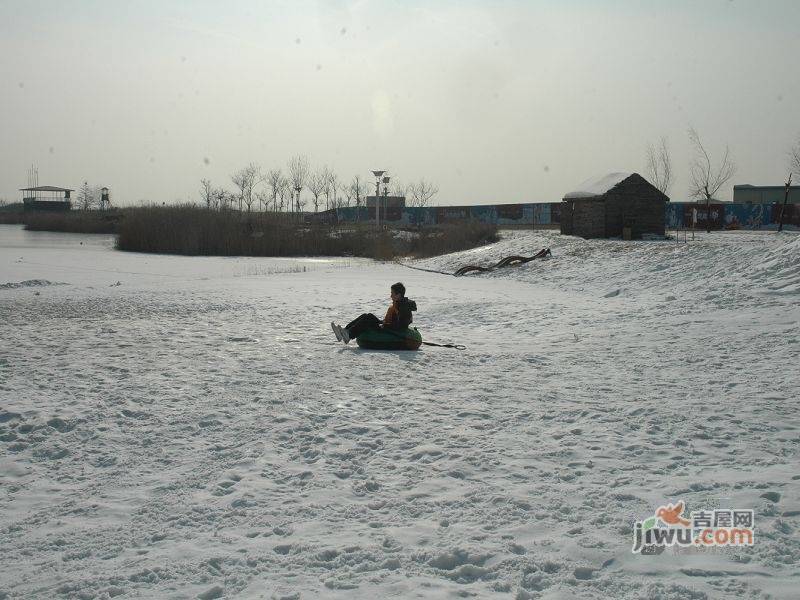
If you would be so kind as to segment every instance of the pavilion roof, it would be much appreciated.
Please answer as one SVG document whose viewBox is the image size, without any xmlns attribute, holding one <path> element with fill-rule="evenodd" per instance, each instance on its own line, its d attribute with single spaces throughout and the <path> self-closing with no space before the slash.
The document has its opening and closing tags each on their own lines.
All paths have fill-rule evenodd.
<svg viewBox="0 0 800 600">
<path fill-rule="evenodd" d="M 37 186 L 39 187 L 21 188 L 20 191 L 42 191 L 59 192 L 74 191 L 73 189 L 57 187 L 58 186 Z"/>
</svg>

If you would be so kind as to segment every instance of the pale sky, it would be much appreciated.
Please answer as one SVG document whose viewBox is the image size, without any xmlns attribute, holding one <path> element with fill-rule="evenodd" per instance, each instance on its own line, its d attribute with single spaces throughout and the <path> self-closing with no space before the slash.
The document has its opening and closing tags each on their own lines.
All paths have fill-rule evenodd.
<svg viewBox="0 0 800 600">
<path fill-rule="evenodd" d="M 613 171 L 645 171 L 646 145 L 668 136 L 676 178 L 669 195 L 676 201 L 687 199 L 689 162 L 688 126 L 695 126 L 714 158 L 728 145 L 739 169 L 732 183 L 782 184 L 787 174 L 787 152 L 800 133 L 800 4 L 797 0 L 591 1 L 325 1 L 72 1 L 0 0 L 0 198 L 18 202 L 30 164 L 38 165 L 40 184 L 78 188 L 82 181 L 110 187 L 115 203 L 198 201 L 202 177 L 233 190 L 229 175 L 252 161 L 267 169 L 285 166 L 292 155 L 307 154 L 313 166 L 329 165 L 343 181 L 381 167 L 405 183 L 424 177 L 439 184 L 438 204 L 463 204 L 556 201 L 587 178 Z M 719 196 L 730 200 L 730 184 Z"/>
</svg>

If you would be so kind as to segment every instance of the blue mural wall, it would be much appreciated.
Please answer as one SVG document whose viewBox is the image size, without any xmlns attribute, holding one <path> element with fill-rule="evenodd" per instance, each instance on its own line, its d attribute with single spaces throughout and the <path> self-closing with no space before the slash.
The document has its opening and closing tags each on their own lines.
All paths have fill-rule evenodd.
<svg viewBox="0 0 800 600">
<path fill-rule="evenodd" d="M 421 208 L 412 207 L 400 208 L 388 208 L 381 211 L 381 219 L 392 225 L 433 225 L 472 219 L 483 222 L 501 225 L 549 225 L 558 223 L 557 217 L 560 213 L 560 203 L 531 203 L 527 204 L 509 204 L 462 206 L 436 206 Z M 351 222 L 360 221 L 370 221 L 375 219 L 375 208 L 357 207 L 345 207 L 337 210 L 339 221 Z"/>
<path fill-rule="evenodd" d="M 499 225 L 556 225 L 560 223 L 561 202 L 555 203 L 538 203 L 459 206 L 437 206 L 421 208 L 388 208 L 381 211 L 381 219 L 392 225 L 433 225 L 472 219 Z M 697 210 L 697 229 L 706 229 L 706 220 L 710 219 L 713 230 L 758 229 L 772 230 L 777 229 L 780 217 L 781 204 L 752 204 L 712 203 L 707 216 L 705 204 L 672 202 L 665 205 L 665 223 L 667 229 L 691 228 L 693 208 Z M 337 210 L 336 219 L 346 222 L 370 221 L 375 219 L 375 209 L 363 207 L 345 207 Z M 784 217 L 784 229 L 800 230 L 800 204 L 788 204 Z"/>
<path fill-rule="evenodd" d="M 711 230 L 777 230 L 783 205 L 777 204 L 715 203 L 710 205 L 709 216 L 706 215 L 706 208 L 704 204 L 686 203 L 669 203 L 666 207 L 666 229 L 691 228 L 692 224 L 692 209 L 697 209 L 697 229 L 706 229 L 706 217 L 710 217 Z M 787 204 L 783 220 L 785 230 L 800 230 L 800 204 Z"/>
</svg>

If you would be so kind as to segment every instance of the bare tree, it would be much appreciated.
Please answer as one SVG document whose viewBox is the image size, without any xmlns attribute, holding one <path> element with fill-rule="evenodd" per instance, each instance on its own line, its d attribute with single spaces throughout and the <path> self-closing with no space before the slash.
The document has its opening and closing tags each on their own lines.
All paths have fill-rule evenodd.
<svg viewBox="0 0 800 600">
<path fill-rule="evenodd" d="M 223 188 L 216 188 L 214 192 L 215 198 L 215 205 L 221 210 L 227 210 L 231 208 L 235 196 Z"/>
<path fill-rule="evenodd" d="M 693 147 L 694 156 L 690 164 L 691 184 L 689 192 L 692 197 L 706 200 L 706 218 L 707 232 L 710 232 L 711 223 L 710 216 L 710 201 L 721 187 L 732 178 L 736 171 L 736 166 L 730 157 L 729 149 L 727 145 L 722 160 L 715 169 L 712 165 L 711 160 L 701 141 L 698 133 L 694 128 L 690 128 L 688 133 L 690 141 Z"/>
<path fill-rule="evenodd" d="M 345 207 L 350 206 L 351 200 L 347 195 L 342 193 L 346 188 L 348 186 L 342 185 L 337 187 L 333 194 L 332 204 L 333 203 L 332 209 L 333 208 L 337 209 Z"/>
<path fill-rule="evenodd" d="M 328 209 L 339 207 L 338 198 L 339 189 L 338 180 L 338 176 L 332 169 L 327 169 L 327 178 L 326 199 L 328 202 Z"/>
<path fill-rule="evenodd" d="M 314 212 L 319 212 L 320 196 L 324 193 L 322 192 L 328 193 L 328 174 L 325 168 L 322 168 L 308 177 L 307 186 L 313 197 Z"/>
<path fill-rule="evenodd" d="M 243 201 L 247 209 L 248 214 L 249 213 L 255 200 L 254 195 L 251 190 L 247 190 L 243 196 Z"/>
<path fill-rule="evenodd" d="M 239 190 L 239 209 L 242 209 L 243 202 L 246 206 L 249 213 L 255 200 L 254 195 L 254 188 L 261 181 L 260 172 L 260 167 L 254 163 L 250 164 L 236 172 L 231 176 L 231 180 Z"/>
<path fill-rule="evenodd" d="M 418 209 L 417 221 L 417 225 L 421 226 L 420 214 L 422 209 L 428 206 L 431 200 L 439 191 L 438 187 L 434 184 L 423 179 L 408 186 L 410 194 L 410 206 Z"/>
<path fill-rule="evenodd" d="M 244 192 L 245 188 L 247 187 L 246 174 L 244 169 L 243 169 L 236 172 L 231 176 L 231 180 L 236 187 L 237 187 L 239 191 L 238 196 L 239 210 L 241 211 L 243 202 Z"/>
<path fill-rule="evenodd" d="M 309 162 L 307 157 L 303 155 L 299 155 L 292 158 L 288 163 L 289 179 L 293 190 L 296 194 L 295 205 L 296 210 L 300 211 L 300 193 L 307 184 L 309 169 Z"/>
<path fill-rule="evenodd" d="M 354 190 L 352 184 L 342 184 L 340 187 L 340 191 L 342 192 L 343 202 L 343 206 L 348 207 L 352 204 L 354 197 Z"/>
<path fill-rule="evenodd" d="M 277 212 L 278 209 L 277 204 L 279 193 L 284 183 L 284 178 L 280 169 L 272 169 L 267 173 L 266 178 L 267 185 L 269 186 L 273 204 L 273 210 Z"/>
<path fill-rule="evenodd" d="M 791 189 L 792 178 L 795 174 L 800 176 L 800 136 L 797 142 L 789 151 L 789 172 L 787 180 L 785 183 L 784 198 L 780 213 L 778 231 L 782 231 L 784 222 L 784 217 L 789 196 Z"/>
<path fill-rule="evenodd" d="M 408 195 L 410 186 L 401 182 L 401 181 L 394 179 L 392 181 L 392 186 L 390 192 L 391 196 L 405 197 Z"/>
<path fill-rule="evenodd" d="M 428 206 L 431 200 L 439 191 L 438 187 L 434 184 L 423 179 L 418 182 L 410 185 L 409 189 L 411 197 L 411 206 L 422 208 Z"/>
<path fill-rule="evenodd" d="M 207 208 L 211 209 L 214 202 L 214 189 L 209 179 L 201 179 L 201 200 L 205 203 Z"/>
<path fill-rule="evenodd" d="M 647 172 L 652 184 L 663 193 L 667 196 L 672 183 L 673 175 L 671 159 L 669 151 L 666 137 L 661 137 L 658 149 L 652 144 L 648 145 L 647 154 Z"/>
<path fill-rule="evenodd" d="M 255 193 L 255 189 L 264 179 L 261 172 L 261 167 L 254 163 L 250 163 L 247 168 L 249 176 L 248 187 L 246 191 L 245 199 L 249 213 L 251 205 L 256 201 Z"/>
<path fill-rule="evenodd" d="M 255 193 L 257 199 L 259 204 L 259 208 L 262 212 L 268 210 L 271 197 L 270 195 L 270 191 L 265 189 L 266 190 L 260 190 Z"/>
<path fill-rule="evenodd" d="M 293 192 L 290 181 L 286 177 L 281 177 L 279 184 L 278 192 L 279 202 L 279 209 L 282 213 L 285 208 L 290 208 L 287 204 L 287 195 L 290 201 L 293 197 Z"/>
<path fill-rule="evenodd" d="M 85 180 L 79 191 L 78 198 L 78 205 L 81 210 L 90 210 L 94 208 L 96 203 L 95 193 L 92 187 L 88 184 Z"/>
<path fill-rule="evenodd" d="M 366 194 L 366 189 L 365 185 L 361 180 L 359 175 L 355 175 L 349 185 L 351 192 L 351 198 L 355 201 L 356 211 L 356 221 L 359 217 L 360 208 L 362 201 Z"/>
<path fill-rule="evenodd" d="M 331 184 L 330 179 L 332 172 L 326 165 L 325 167 L 321 168 L 319 172 L 322 179 L 320 183 L 323 188 L 323 192 L 325 196 L 325 209 L 328 210 L 331 208 Z"/>
</svg>

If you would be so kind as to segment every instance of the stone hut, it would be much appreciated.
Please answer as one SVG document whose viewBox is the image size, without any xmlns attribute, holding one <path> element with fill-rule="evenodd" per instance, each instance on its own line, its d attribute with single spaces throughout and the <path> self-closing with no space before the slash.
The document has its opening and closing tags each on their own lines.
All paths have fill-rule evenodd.
<svg viewBox="0 0 800 600">
<path fill-rule="evenodd" d="M 565 235 L 574 235 L 586 238 L 601 238 L 620 237 L 624 239 L 641 239 L 644 233 L 664 237 L 666 204 L 669 198 L 637 173 L 611 173 L 604 176 L 585 181 L 574 191 L 567 194 L 563 197 L 561 208 L 561 233 Z"/>
</svg>

